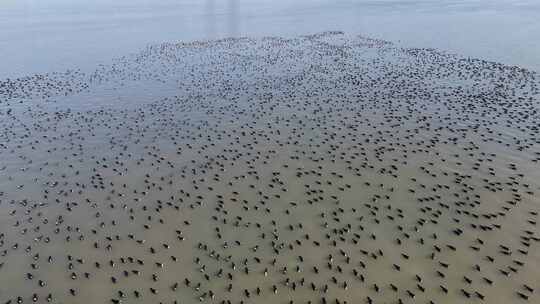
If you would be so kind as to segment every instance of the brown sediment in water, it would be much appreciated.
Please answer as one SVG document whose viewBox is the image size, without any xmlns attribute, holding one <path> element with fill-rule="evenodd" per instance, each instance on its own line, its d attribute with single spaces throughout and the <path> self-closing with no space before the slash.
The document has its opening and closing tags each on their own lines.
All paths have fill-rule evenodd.
<svg viewBox="0 0 540 304">
<path fill-rule="evenodd" d="M 467 59 L 430 49 L 403 49 L 385 41 L 330 32 L 295 38 L 238 39 L 152 46 L 138 54 L 122 58 L 91 73 L 71 71 L 0 82 L 1 169 L 0 224 L 0 299 L 5 303 L 308 303 L 452 303 L 469 301 L 492 303 L 536 302 L 540 264 L 538 220 L 540 175 L 538 75 L 527 70 L 474 59 Z"/>
</svg>

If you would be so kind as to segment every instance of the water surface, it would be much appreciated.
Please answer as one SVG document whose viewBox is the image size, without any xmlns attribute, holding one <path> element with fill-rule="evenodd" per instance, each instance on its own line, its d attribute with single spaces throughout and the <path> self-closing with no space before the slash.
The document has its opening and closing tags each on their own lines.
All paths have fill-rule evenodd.
<svg viewBox="0 0 540 304">
<path fill-rule="evenodd" d="M 108 63 L 111 58 L 137 51 L 148 44 L 169 41 L 184 41 L 243 36 L 292 36 L 329 30 L 341 30 L 351 34 L 361 34 L 402 43 L 406 46 L 439 48 L 460 54 L 540 70 L 540 2 L 531 0 L 493 1 L 482 0 L 400 1 L 378 0 L 339 0 L 335 1 L 325 0 L 274 1 L 262 0 L 212 0 L 108 1 L 98 0 L 90 1 L 74 0 L 24 1 L 4 0 L 0 2 L 0 78 L 11 77 L 76 68 L 93 68 L 100 63 Z"/>
</svg>

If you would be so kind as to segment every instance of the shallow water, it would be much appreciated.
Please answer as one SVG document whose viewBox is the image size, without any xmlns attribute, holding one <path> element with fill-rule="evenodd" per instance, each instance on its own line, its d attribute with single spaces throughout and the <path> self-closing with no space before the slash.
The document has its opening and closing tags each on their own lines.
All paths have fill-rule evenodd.
<svg viewBox="0 0 540 304">
<path fill-rule="evenodd" d="M 94 1 L 72 0 L 25 1 L 5 0 L 0 3 L 0 78 L 25 76 L 29 74 L 51 72 L 77 68 L 92 69 L 98 64 L 108 64 L 111 58 L 135 52 L 150 43 L 185 41 L 245 36 L 292 36 L 330 30 L 338 30 L 402 43 L 410 47 L 432 47 L 476 58 L 480 58 L 540 70 L 540 2 L 533 0 L 459 0 L 425 1 L 411 0 L 394 1 L 386 0 L 301 0 L 297 1 L 241 0 L 206 0 L 200 1 L 188 0 L 176 1 L 168 0 L 152 1 L 144 0 Z"/>
<path fill-rule="evenodd" d="M 538 218 L 540 203 L 539 75 L 531 71 L 481 60 L 473 60 L 430 49 L 405 48 L 391 42 L 335 32 L 289 38 L 249 38 L 191 43 L 157 44 L 89 72 L 69 71 L 0 82 L 0 153 L 2 177 L 0 181 L 0 300 L 7 302 L 96 303 L 292 303 L 436 303 L 507 303 L 538 302 L 540 260 Z"/>
</svg>

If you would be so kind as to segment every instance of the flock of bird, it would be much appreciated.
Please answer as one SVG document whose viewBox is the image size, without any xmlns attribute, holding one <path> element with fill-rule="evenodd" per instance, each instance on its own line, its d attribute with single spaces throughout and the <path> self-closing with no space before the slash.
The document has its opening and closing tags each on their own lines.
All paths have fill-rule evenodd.
<svg viewBox="0 0 540 304">
<path fill-rule="evenodd" d="M 155 45 L 90 72 L 76 70 L 0 81 L 0 304 L 31 303 L 295 303 L 539 303 L 540 261 L 538 220 L 540 177 L 540 79 L 535 72 L 477 59 L 466 58 L 432 49 L 407 49 L 382 40 L 333 32 L 290 38 L 266 37 Z"/>
</svg>

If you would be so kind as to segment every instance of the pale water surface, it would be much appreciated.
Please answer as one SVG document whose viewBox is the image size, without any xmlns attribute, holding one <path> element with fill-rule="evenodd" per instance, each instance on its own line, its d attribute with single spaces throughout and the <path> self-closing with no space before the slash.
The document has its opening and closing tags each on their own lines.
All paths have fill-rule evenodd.
<svg viewBox="0 0 540 304">
<path fill-rule="evenodd" d="M 431 49 L 406 48 L 401 44 L 442 48 L 469 55 L 533 67 L 536 48 L 527 45 L 531 31 L 521 25 L 535 11 L 509 4 L 447 3 L 444 11 L 427 2 L 347 2 L 245 3 L 204 1 L 181 5 L 133 2 L 122 4 L 67 5 L 11 4 L 2 21 L 2 73 L 7 76 L 59 71 L 0 82 L 0 303 L 109 303 L 218 304 L 475 303 L 539 303 L 540 275 L 540 167 L 540 80 L 536 72 L 483 60 L 476 60 Z M 274 37 L 211 40 L 206 42 L 166 43 L 162 41 L 201 39 L 241 35 Z M 357 34 L 401 40 L 395 44 Z M 307 35 L 331 27 L 347 30 Z M 500 21 L 509 14 L 507 25 Z"/>
<path fill-rule="evenodd" d="M 74 68 L 93 69 L 97 64 L 110 62 L 111 58 L 137 51 L 148 44 L 169 41 L 197 40 L 236 36 L 291 36 L 328 30 L 342 30 L 349 34 L 361 34 L 402 43 L 408 46 L 438 48 L 468 56 L 521 66 L 536 70 L 540 68 L 540 1 L 526 0 L 442 0 L 438 1 L 414 0 L 308 0 L 198 0 L 133 0 L 103 1 L 62 0 L 30 1 L 0 0 L 0 78 L 12 77 Z"/>
</svg>

